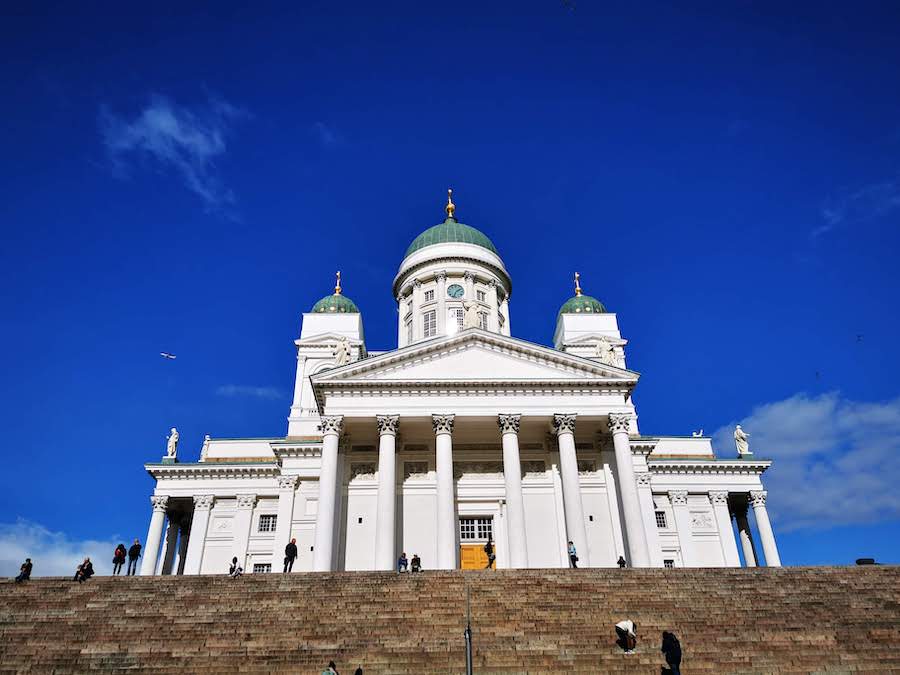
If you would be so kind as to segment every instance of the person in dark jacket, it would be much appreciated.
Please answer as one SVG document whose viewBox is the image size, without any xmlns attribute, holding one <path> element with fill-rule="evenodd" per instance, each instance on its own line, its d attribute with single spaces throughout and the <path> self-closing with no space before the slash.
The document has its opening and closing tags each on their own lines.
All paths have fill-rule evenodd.
<svg viewBox="0 0 900 675">
<path fill-rule="evenodd" d="M 625 568 L 627 563 L 623 556 L 619 556 L 617 563 L 618 566 L 621 570 L 621 568 Z"/>
<path fill-rule="evenodd" d="M 398 574 L 400 573 L 407 572 L 409 563 L 406 553 L 402 552 L 397 562 L 397 568 Z"/>
<path fill-rule="evenodd" d="M 664 655 L 671 674 L 672 675 L 680 675 L 680 666 L 682 654 L 680 644 L 676 636 L 672 632 L 664 631 L 662 634 L 662 643 L 661 650 Z"/>
<path fill-rule="evenodd" d="M 85 558 L 83 563 L 79 565 L 74 576 L 74 580 L 82 583 L 91 577 L 94 573 L 92 563 L 89 558 Z"/>
<path fill-rule="evenodd" d="M 494 547 L 490 538 L 485 545 L 483 549 L 487 557 L 488 562 L 485 569 L 490 569 L 493 567 L 496 557 L 494 551 Z"/>
<path fill-rule="evenodd" d="M 232 578 L 236 578 L 242 576 L 243 572 L 243 567 L 239 564 L 237 556 L 232 558 L 232 563 L 229 569 L 229 574 Z"/>
<path fill-rule="evenodd" d="M 33 566 L 30 558 L 26 558 L 25 562 L 21 565 L 20 569 L 20 573 L 15 579 L 16 583 L 22 582 L 30 579 L 31 572 Z"/>
<path fill-rule="evenodd" d="M 298 549 L 296 543 L 296 539 L 292 538 L 289 544 L 286 545 L 285 550 L 284 566 L 283 573 L 288 573 L 292 571 L 292 567 L 296 558 L 298 557 Z"/>
<path fill-rule="evenodd" d="M 421 571 L 421 560 L 417 554 L 414 554 L 411 560 L 411 573 L 417 573 Z"/>
<path fill-rule="evenodd" d="M 120 543 L 115 550 L 113 560 L 113 575 L 118 575 L 121 571 L 126 559 L 127 552 L 124 545 Z"/>
<path fill-rule="evenodd" d="M 133 544 L 128 551 L 128 559 L 129 561 L 127 571 L 127 575 L 135 575 L 137 568 L 137 562 L 141 555 L 141 545 L 138 539 L 135 539 Z"/>
</svg>

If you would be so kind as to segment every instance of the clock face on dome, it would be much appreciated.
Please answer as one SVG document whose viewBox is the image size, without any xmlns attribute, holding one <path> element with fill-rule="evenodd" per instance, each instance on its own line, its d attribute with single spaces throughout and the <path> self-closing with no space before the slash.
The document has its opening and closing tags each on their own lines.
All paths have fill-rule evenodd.
<svg viewBox="0 0 900 675">
<path fill-rule="evenodd" d="M 447 289 L 447 293 L 449 297 L 456 299 L 462 298 L 464 294 L 464 288 L 458 284 L 451 284 Z"/>
</svg>

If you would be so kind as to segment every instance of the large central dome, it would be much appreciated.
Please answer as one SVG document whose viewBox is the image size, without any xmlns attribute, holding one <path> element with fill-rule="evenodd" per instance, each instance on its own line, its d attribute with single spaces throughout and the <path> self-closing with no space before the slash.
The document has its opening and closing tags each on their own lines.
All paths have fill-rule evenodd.
<svg viewBox="0 0 900 675">
<path fill-rule="evenodd" d="M 431 245 L 446 243 L 462 243 L 473 244 L 486 249 L 499 256 L 497 249 L 488 237 L 478 229 L 457 221 L 450 215 L 445 221 L 427 229 L 415 238 L 408 248 L 405 255 L 408 256 L 416 251 Z"/>
</svg>

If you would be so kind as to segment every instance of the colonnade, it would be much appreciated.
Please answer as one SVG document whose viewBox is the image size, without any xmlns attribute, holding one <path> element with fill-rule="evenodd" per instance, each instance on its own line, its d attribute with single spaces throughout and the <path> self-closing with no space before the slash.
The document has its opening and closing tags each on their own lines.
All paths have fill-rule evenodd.
<svg viewBox="0 0 900 675">
<path fill-rule="evenodd" d="M 454 414 L 436 414 L 431 416 L 435 441 L 437 569 L 454 569 L 457 565 L 456 533 L 456 507 L 454 498 L 453 449 Z M 399 415 L 381 415 L 376 418 L 379 433 L 377 509 L 375 551 L 375 568 L 381 570 L 393 569 L 396 555 L 395 498 L 396 437 L 400 420 Z M 313 563 L 314 571 L 333 570 L 335 543 L 335 501 L 338 489 L 338 448 L 344 420 L 341 416 L 324 416 L 322 420 L 323 446 Z M 502 445 L 510 567 L 523 568 L 528 566 L 525 516 L 518 434 L 521 422 L 520 414 L 499 414 L 497 420 Z M 615 446 L 618 488 L 622 498 L 625 532 L 630 563 L 637 567 L 649 566 L 648 544 L 643 522 L 628 435 L 631 413 L 609 414 L 609 424 Z M 567 538 L 574 543 L 583 567 L 590 564 L 574 436 L 576 414 L 555 414 L 553 418 L 553 427 L 558 439 Z"/>
</svg>

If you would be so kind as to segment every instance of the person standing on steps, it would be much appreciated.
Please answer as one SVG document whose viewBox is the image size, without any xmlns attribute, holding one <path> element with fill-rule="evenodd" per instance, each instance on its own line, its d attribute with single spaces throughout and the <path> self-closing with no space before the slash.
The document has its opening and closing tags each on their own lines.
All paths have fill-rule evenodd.
<svg viewBox="0 0 900 675">
<path fill-rule="evenodd" d="M 621 569 L 625 568 L 627 563 L 623 556 L 619 556 L 617 563 L 618 567 Z"/>
<path fill-rule="evenodd" d="M 139 539 L 135 538 L 133 545 L 128 549 L 128 556 L 129 562 L 127 570 L 127 575 L 135 575 L 137 568 L 137 562 L 141 555 L 141 550 L 142 548 Z"/>
<path fill-rule="evenodd" d="M 20 566 L 20 574 L 15 578 L 15 582 L 18 583 L 29 580 L 33 566 L 30 558 L 26 558 L 24 563 Z"/>
<path fill-rule="evenodd" d="M 113 564 L 113 575 L 119 575 L 126 559 L 127 552 L 124 545 L 120 543 L 115 549 L 114 556 L 112 560 Z"/>
<path fill-rule="evenodd" d="M 397 568 L 398 574 L 408 571 L 408 561 L 406 553 L 402 552 L 397 562 Z"/>
<path fill-rule="evenodd" d="M 618 637 L 617 644 L 623 649 L 625 654 L 633 654 L 636 647 L 636 624 L 632 621 L 627 619 L 620 622 L 615 625 L 615 630 Z"/>
<path fill-rule="evenodd" d="M 577 563 L 578 559 L 576 547 L 572 541 L 568 541 L 568 553 L 571 565 L 571 567 L 577 569 Z"/>
<path fill-rule="evenodd" d="M 296 539 L 292 538 L 290 542 L 286 545 L 285 550 L 284 566 L 283 573 L 288 573 L 292 571 L 292 567 L 296 558 L 298 557 L 298 549 L 296 543 Z"/>
<path fill-rule="evenodd" d="M 661 650 L 665 657 L 671 675 L 680 675 L 680 666 L 682 654 L 680 644 L 676 636 L 667 630 L 662 633 L 662 643 Z"/>
<path fill-rule="evenodd" d="M 490 538 L 484 547 L 484 552 L 486 553 L 488 562 L 487 563 L 486 569 L 491 569 L 495 562 L 496 557 L 494 551 L 494 547 Z"/>
</svg>

